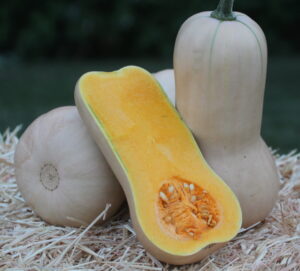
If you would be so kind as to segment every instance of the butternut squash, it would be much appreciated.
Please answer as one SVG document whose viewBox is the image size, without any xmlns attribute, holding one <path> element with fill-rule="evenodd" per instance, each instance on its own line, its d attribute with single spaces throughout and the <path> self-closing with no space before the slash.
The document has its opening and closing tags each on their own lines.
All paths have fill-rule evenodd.
<svg viewBox="0 0 300 271">
<path fill-rule="evenodd" d="M 173 105 L 175 105 L 175 82 L 174 73 L 173 69 L 166 69 L 157 72 L 152 75 L 158 80 L 161 85 L 163 90 L 164 90 L 172 104 Z"/>
<path fill-rule="evenodd" d="M 192 135 L 179 116 L 164 93 L 160 85 L 151 74 L 139 67 L 129 66 L 115 72 L 90 72 L 83 75 L 77 83 L 75 91 L 75 101 L 84 122 L 107 160 L 122 186 L 128 202 L 133 225 L 140 241 L 149 252 L 162 261 L 174 264 L 183 264 L 193 262 L 201 259 L 221 246 L 236 235 L 241 225 L 241 212 L 238 201 L 230 189 L 209 167 L 205 161 Z"/>
<path fill-rule="evenodd" d="M 250 18 L 246 15 L 238 12 L 232 12 L 233 0 L 221 0 L 216 10 L 199 13 L 187 19 L 181 27 L 177 37 L 174 52 L 174 64 L 176 87 L 176 106 L 185 121 L 192 131 L 205 157 L 210 165 L 225 181 L 233 190 L 239 199 L 243 213 L 243 226 L 247 227 L 265 218 L 273 207 L 277 197 L 279 185 L 277 171 L 272 157 L 260 134 L 267 63 L 267 48 L 264 34 L 259 26 Z"/>
<path fill-rule="evenodd" d="M 99 220 L 98 224 L 102 223 L 114 215 L 124 201 L 125 197 L 121 187 L 112 172 L 104 157 L 89 134 L 75 106 L 66 106 L 54 109 L 36 119 L 26 130 L 21 137 L 16 149 L 14 158 L 16 179 L 19 190 L 29 206 L 43 219 L 49 223 L 57 225 L 78 227 L 83 225 L 87 225 L 95 219 L 105 208 L 107 203 L 111 205 L 104 219 Z"/>
</svg>

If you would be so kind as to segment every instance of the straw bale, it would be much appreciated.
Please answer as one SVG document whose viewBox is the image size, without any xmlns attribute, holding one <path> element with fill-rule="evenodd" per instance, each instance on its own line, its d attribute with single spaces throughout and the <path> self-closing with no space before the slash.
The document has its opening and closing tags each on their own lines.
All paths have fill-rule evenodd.
<svg viewBox="0 0 300 271">
<path fill-rule="evenodd" d="M 94 226 L 96 221 L 103 218 L 108 207 L 88 226 L 80 228 L 62 227 L 47 224 L 43 221 L 27 206 L 19 192 L 15 181 L 13 160 L 14 152 L 18 140 L 17 133 L 21 127 L 18 127 L 12 131 L 8 130 L 0 135 L 0 270 L 16 271 L 53 270 L 143 270 L 183 270 L 187 271 L 198 270 L 226 270 L 230 271 L 243 270 L 279 270 L 283 271 L 300 270 L 300 155 L 293 151 L 285 155 L 273 153 L 280 176 L 281 189 L 278 202 L 270 215 L 263 221 L 250 229 L 242 230 L 235 239 L 230 242 L 223 248 L 200 262 L 194 264 L 181 266 L 171 266 L 160 262 L 146 252 L 137 239 L 131 224 L 127 206 L 123 207 L 115 217 L 102 226 Z"/>
</svg>

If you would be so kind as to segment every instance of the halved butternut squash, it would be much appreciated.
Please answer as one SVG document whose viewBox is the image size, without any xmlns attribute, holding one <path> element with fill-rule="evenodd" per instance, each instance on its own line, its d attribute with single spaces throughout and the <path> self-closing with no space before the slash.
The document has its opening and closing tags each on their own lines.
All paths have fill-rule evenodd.
<svg viewBox="0 0 300 271">
<path fill-rule="evenodd" d="M 134 66 L 130 66 L 114 72 L 90 72 L 83 75 L 78 81 L 75 92 L 76 104 L 83 119 L 124 189 L 127 199 L 133 224 L 140 241 L 149 252 L 162 261 L 174 264 L 184 264 L 199 260 L 218 248 L 237 234 L 241 225 L 241 210 L 237 199 L 228 186 L 213 172 L 204 159 L 191 133 L 167 98 L 156 79 L 144 69 Z"/>
</svg>

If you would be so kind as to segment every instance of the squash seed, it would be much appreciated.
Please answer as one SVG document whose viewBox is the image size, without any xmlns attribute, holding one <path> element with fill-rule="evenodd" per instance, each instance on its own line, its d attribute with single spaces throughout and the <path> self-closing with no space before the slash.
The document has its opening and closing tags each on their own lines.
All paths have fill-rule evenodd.
<svg viewBox="0 0 300 271">
<path fill-rule="evenodd" d="M 168 188 L 169 193 L 173 193 L 174 191 L 174 186 L 172 185 L 171 184 Z"/>
<path fill-rule="evenodd" d="M 168 199 L 165 193 L 161 191 L 160 194 L 160 198 L 166 202 L 168 201 Z"/>
</svg>

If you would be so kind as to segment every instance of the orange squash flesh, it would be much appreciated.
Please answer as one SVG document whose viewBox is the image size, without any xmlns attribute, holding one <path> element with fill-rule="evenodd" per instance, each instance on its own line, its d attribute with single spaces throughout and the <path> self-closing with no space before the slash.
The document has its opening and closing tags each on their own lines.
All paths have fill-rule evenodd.
<svg viewBox="0 0 300 271">
<path fill-rule="evenodd" d="M 191 133 L 165 95 L 158 82 L 146 71 L 138 67 L 130 66 L 115 72 L 90 72 L 83 75 L 78 82 L 77 87 L 82 100 L 97 124 L 100 132 L 104 135 L 117 159 L 127 176 L 127 181 L 119 180 L 125 191 L 127 199 L 133 203 L 130 211 L 135 213 L 139 226 L 149 241 L 157 248 L 172 255 L 192 255 L 206 246 L 213 243 L 221 243 L 229 240 L 236 235 L 241 225 L 241 212 L 239 204 L 235 196 L 228 186 L 215 174 L 205 161 Z"/>
</svg>

